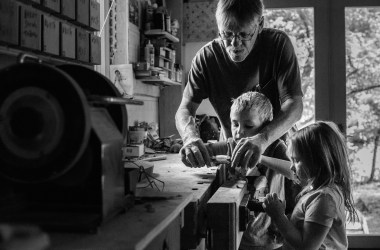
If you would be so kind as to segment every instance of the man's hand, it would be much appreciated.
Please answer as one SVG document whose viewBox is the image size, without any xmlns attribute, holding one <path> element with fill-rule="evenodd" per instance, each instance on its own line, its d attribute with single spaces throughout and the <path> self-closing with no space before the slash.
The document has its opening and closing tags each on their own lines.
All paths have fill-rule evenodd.
<svg viewBox="0 0 380 250">
<path fill-rule="evenodd" d="M 265 211 L 268 215 L 274 219 L 285 214 L 285 204 L 282 203 L 278 198 L 277 194 L 275 193 L 269 193 L 271 194 L 267 194 L 265 198 L 264 197 L 263 205 L 262 205 Z"/>
<path fill-rule="evenodd" d="M 183 146 L 180 151 L 181 159 L 184 164 L 189 167 L 193 167 L 197 168 L 202 167 L 206 165 L 211 167 L 211 159 L 208 150 L 205 145 L 200 138 L 192 138 L 187 141 Z"/>
<path fill-rule="evenodd" d="M 249 168 L 255 167 L 259 161 L 261 155 L 266 147 L 266 142 L 258 135 L 254 136 L 245 138 L 240 139 L 240 140 L 235 147 L 232 154 L 232 168 L 241 167 L 247 170 L 249 166 Z"/>
</svg>

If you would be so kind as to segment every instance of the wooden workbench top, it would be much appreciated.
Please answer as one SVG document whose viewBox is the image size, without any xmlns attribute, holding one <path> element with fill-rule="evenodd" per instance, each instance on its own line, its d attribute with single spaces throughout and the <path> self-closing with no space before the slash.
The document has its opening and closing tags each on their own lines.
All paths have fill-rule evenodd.
<svg viewBox="0 0 380 250">
<path fill-rule="evenodd" d="M 210 186 L 218 176 L 218 167 L 211 167 L 191 168 L 186 166 L 182 163 L 179 154 L 167 154 L 167 159 L 165 160 L 152 162 L 154 166 L 153 172 L 155 177 L 160 180 L 165 182 L 164 191 L 175 192 L 189 192 L 193 193 L 193 201 L 201 199 L 210 188 Z M 217 181 L 219 185 L 222 184 Z"/>
<path fill-rule="evenodd" d="M 192 193 L 168 193 L 162 192 L 158 193 L 151 190 L 138 190 L 136 196 L 141 197 L 144 203 L 135 205 L 124 213 L 117 216 L 105 223 L 99 228 L 98 232 L 94 234 L 78 233 L 54 233 L 50 234 L 51 244 L 51 249 L 57 250 L 62 249 L 68 249 L 72 250 L 79 249 L 100 249 L 104 250 L 109 249 L 116 250 L 120 249 L 127 250 L 132 249 L 136 250 L 141 249 L 145 249 L 150 242 L 155 238 L 177 217 L 182 213 L 186 205 L 192 200 Z"/>
</svg>

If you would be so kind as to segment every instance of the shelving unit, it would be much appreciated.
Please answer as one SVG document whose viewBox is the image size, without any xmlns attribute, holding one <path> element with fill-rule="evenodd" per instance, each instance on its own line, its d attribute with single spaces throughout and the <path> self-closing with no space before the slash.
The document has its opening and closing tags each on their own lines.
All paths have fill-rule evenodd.
<svg viewBox="0 0 380 250">
<path fill-rule="evenodd" d="M 165 77 L 152 76 L 150 77 L 136 77 L 136 79 L 139 79 L 144 83 L 159 86 L 164 86 L 162 87 L 169 86 L 181 86 L 181 83 L 176 82 L 171 80 L 170 79 Z"/>
<path fill-rule="evenodd" d="M 162 36 L 171 41 L 176 43 L 179 42 L 179 38 L 176 37 L 166 31 L 158 29 L 152 29 L 144 32 L 145 35 L 148 36 Z"/>
</svg>

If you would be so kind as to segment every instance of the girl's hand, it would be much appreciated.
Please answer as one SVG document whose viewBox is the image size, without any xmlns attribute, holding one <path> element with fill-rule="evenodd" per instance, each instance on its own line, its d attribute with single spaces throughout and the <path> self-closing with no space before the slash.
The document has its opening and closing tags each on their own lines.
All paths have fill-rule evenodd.
<svg viewBox="0 0 380 250">
<path fill-rule="evenodd" d="M 277 217 L 285 214 L 285 204 L 282 203 L 280 199 L 279 201 L 277 194 L 275 193 L 269 193 L 271 194 L 267 194 L 263 202 L 263 207 L 265 211 L 270 217 L 275 218 Z"/>
</svg>

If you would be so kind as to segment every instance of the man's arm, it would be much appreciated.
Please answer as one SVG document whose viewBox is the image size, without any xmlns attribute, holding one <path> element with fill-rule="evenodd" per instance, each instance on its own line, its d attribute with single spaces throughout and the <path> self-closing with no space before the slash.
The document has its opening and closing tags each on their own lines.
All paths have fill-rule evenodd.
<svg viewBox="0 0 380 250">
<path fill-rule="evenodd" d="M 242 138 L 236 146 L 232 155 L 232 166 L 233 168 L 241 166 L 242 167 L 247 168 L 247 166 L 255 166 L 259 160 L 260 156 L 265 150 L 269 145 L 279 138 L 284 134 L 301 118 L 303 110 L 302 96 L 297 96 L 287 100 L 283 103 L 282 103 L 280 112 L 276 115 L 272 121 L 260 131 L 260 133 L 252 137 Z"/>
<path fill-rule="evenodd" d="M 175 116 L 176 126 L 179 133 L 183 141 L 183 146 L 180 152 L 181 157 L 182 161 L 186 166 L 193 167 L 203 167 L 204 165 L 211 166 L 211 161 L 207 150 L 200 137 L 196 128 L 195 121 L 196 110 L 197 110 L 200 104 L 193 102 L 187 98 L 183 97 L 180 105 L 177 111 Z"/>
</svg>

